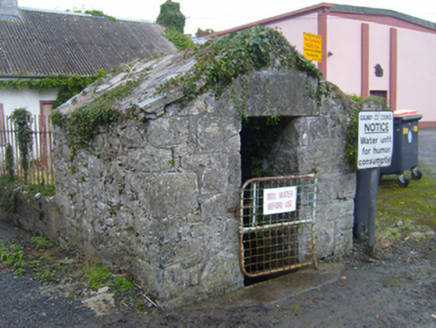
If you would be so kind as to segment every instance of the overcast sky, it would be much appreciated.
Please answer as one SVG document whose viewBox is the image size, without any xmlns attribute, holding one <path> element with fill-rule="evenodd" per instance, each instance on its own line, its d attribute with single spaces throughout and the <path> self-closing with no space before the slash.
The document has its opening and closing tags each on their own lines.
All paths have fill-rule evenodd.
<svg viewBox="0 0 436 328">
<path fill-rule="evenodd" d="M 201 0 L 179 0 L 181 11 L 186 17 L 185 33 L 194 34 L 198 28 L 204 29 L 209 28 L 218 31 L 303 8 L 323 2 L 322 0 L 315 1 L 307 0 L 269 0 L 265 1 L 241 0 L 215 0 L 211 1 Z M 155 21 L 160 12 L 160 6 L 166 0 L 18 0 L 19 7 L 36 8 L 63 11 L 70 9 L 88 10 L 92 9 L 101 10 L 106 14 L 120 18 L 125 18 L 139 20 Z M 436 0 L 356 0 L 342 1 L 338 0 L 331 3 L 390 9 L 436 23 Z"/>
</svg>

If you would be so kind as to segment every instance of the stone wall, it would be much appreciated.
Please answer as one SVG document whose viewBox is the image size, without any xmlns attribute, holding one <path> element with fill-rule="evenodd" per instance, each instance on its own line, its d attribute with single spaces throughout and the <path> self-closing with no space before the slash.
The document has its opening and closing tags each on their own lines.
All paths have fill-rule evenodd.
<svg viewBox="0 0 436 328">
<path fill-rule="evenodd" d="M 53 196 L 40 196 L 40 194 L 34 195 L 25 191 L 23 187 L 15 191 L 13 210 L 9 211 L 2 210 L 0 213 L 0 220 L 36 234 L 48 237 L 51 241 L 57 241 L 58 239 L 59 226 L 58 225 L 61 221 L 61 214 Z"/>
<path fill-rule="evenodd" d="M 147 80 L 118 106 L 123 114 L 117 126 L 99 134 L 86 149 L 81 149 L 72 157 L 65 130 L 57 128 L 55 138 L 57 203 L 63 216 L 58 226 L 59 243 L 65 247 L 75 247 L 91 258 L 98 258 L 131 272 L 149 293 L 170 305 L 177 305 L 243 287 L 243 277 L 239 265 L 238 220 L 234 214 L 227 209 L 237 206 L 241 177 L 240 140 L 241 123 L 239 103 L 243 101 L 243 86 L 248 95 L 245 111 L 246 116 L 265 116 L 274 114 L 292 118 L 274 158 L 277 174 L 319 172 L 319 189 L 316 228 L 316 252 L 319 257 L 342 252 L 350 248 L 352 240 L 353 202 L 355 186 L 355 174 L 350 172 L 343 159 L 345 125 L 351 105 L 334 85 L 331 97 L 324 97 L 320 105 L 308 96 L 307 90 L 317 86 L 317 81 L 296 70 L 262 70 L 234 83 L 235 93 L 228 89 L 218 100 L 207 93 L 190 102 L 177 102 L 183 95 L 176 92 L 144 99 L 144 95 L 151 94 L 158 80 L 191 67 L 192 63 L 174 57 L 137 66 L 135 74 L 141 74 L 143 68 L 150 72 Z M 99 87 L 91 87 L 61 109 L 66 114 L 103 93 L 123 79 L 119 75 Z"/>
</svg>

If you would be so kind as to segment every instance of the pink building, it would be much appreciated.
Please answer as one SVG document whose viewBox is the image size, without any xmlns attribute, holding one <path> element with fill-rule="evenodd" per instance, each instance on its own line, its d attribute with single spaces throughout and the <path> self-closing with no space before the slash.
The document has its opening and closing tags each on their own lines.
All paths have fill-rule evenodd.
<svg viewBox="0 0 436 328">
<path fill-rule="evenodd" d="M 303 32 L 322 35 L 322 59 L 318 66 L 328 80 L 339 86 L 345 93 L 363 96 L 376 95 L 386 98 L 391 109 L 396 110 L 415 110 L 424 116 L 420 123 L 420 127 L 436 127 L 436 103 L 433 98 L 436 87 L 436 64 L 434 57 L 436 50 L 436 24 L 428 21 L 390 10 L 325 3 L 316 5 L 209 35 L 216 36 L 248 28 L 255 25 L 262 25 L 279 28 L 290 43 L 296 46 L 297 50 L 303 53 Z"/>
</svg>

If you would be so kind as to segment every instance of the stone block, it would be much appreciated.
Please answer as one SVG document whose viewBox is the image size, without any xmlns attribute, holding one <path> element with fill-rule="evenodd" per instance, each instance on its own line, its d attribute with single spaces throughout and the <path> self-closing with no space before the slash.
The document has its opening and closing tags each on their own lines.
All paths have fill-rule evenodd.
<svg viewBox="0 0 436 328">
<path fill-rule="evenodd" d="M 296 116 L 311 116 L 319 114 L 319 110 L 314 99 L 307 97 L 308 89 L 316 88 L 315 79 L 308 78 L 306 74 L 295 71 L 276 72 L 269 70 L 262 70 L 250 75 L 247 79 L 238 79 L 237 84 L 240 87 L 236 89 L 236 97 L 241 105 L 244 98 L 243 91 L 250 97 L 245 96 L 247 105 L 245 110 L 247 116 L 268 116 L 273 115 Z M 247 89 L 246 92 L 241 90 Z"/>
<path fill-rule="evenodd" d="M 317 221 L 314 227 L 315 235 L 315 249 L 316 257 L 319 258 L 328 256 L 332 254 L 334 250 L 336 241 L 335 222 L 323 222 Z"/>
<path fill-rule="evenodd" d="M 317 221 L 321 222 L 330 221 L 340 221 L 344 220 L 348 222 L 348 218 L 353 217 L 354 203 L 354 199 L 342 200 L 337 199 L 332 201 L 328 203 L 317 203 L 316 214 L 317 212 Z"/>
<path fill-rule="evenodd" d="M 198 209 L 198 198 L 199 192 L 197 184 L 197 178 L 196 174 L 183 172 L 181 173 L 153 174 L 148 176 L 147 179 L 143 179 L 143 184 L 144 196 L 148 199 L 150 213 L 156 218 L 163 218 L 169 215 L 182 216 L 185 214 L 190 213 Z"/>
<path fill-rule="evenodd" d="M 171 117 L 167 118 L 162 118 L 155 120 L 150 121 L 149 126 L 147 130 L 147 139 L 149 143 L 155 147 L 159 148 L 168 149 L 175 146 L 186 142 L 188 137 L 188 131 L 189 121 L 187 118 L 179 117 Z"/>
<path fill-rule="evenodd" d="M 160 149 L 152 146 L 152 145 L 148 143 L 139 148 L 130 149 L 126 150 L 126 167 L 130 170 L 137 172 L 157 172 L 168 171 L 174 168 L 171 162 L 173 156 L 171 150 L 167 149 Z"/>
<path fill-rule="evenodd" d="M 239 152 L 240 148 L 240 141 L 239 132 L 241 128 L 240 120 L 223 117 L 202 116 L 197 121 L 197 139 L 199 152 L 207 152 L 205 153 L 215 152 L 228 153 Z"/>
<path fill-rule="evenodd" d="M 228 173 L 226 165 L 225 167 L 217 167 L 209 169 L 209 168 L 205 169 L 201 177 L 201 194 L 205 195 L 209 195 L 220 194 L 226 191 L 227 185 L 228 180 L 226 178 Z"/>
</svg>

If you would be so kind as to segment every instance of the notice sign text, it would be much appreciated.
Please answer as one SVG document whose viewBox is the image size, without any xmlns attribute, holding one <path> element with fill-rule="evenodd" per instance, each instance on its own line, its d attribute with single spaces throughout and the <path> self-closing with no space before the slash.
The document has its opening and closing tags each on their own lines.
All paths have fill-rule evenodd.
<svg viewBox="0 0 436 328">
<path fill-rule="evenodd" d="M 391 166 L 393 147 L 393 111 L 361 111 L 359 114 L 358 145 L 357 168 L 364 169 Z"/>
<path fill-rule="evenodd" d="M 322 61 L 322 39 L 321 35 L 311 33 L 307 32 L 303 32 L 303 53 L 305 57 L 309 60 L 312 60 L 320 62 Z"/>
<path fill-rule="evenodd" d="M 287 212 L 291 212 L 296 210 L 297 187 L 284 187 L 278 188 L 264 189 L 263 194 L 263 214 L 274 214 Z"/>
</svg>

